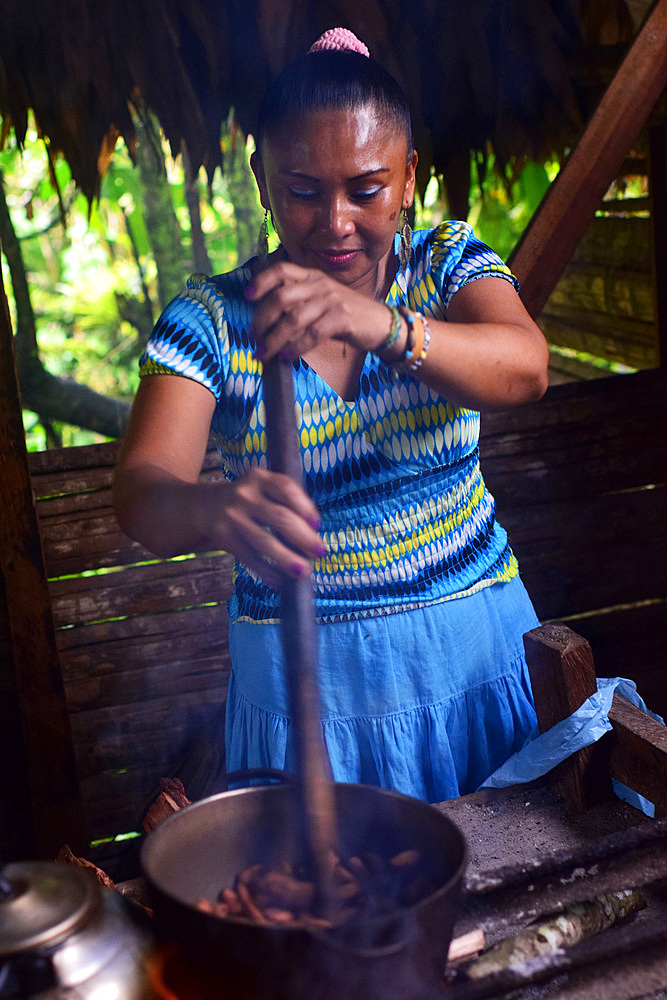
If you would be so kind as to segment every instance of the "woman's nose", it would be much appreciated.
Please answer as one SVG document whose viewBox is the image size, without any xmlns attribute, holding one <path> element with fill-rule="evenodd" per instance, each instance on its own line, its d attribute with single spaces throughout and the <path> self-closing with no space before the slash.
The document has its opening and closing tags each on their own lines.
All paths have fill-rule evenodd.
<svg viewBox="0 0 667 1000">
<path fill-rule="evenodd" d="M 354 223 L 347 198 L 333 196 L 330 201 L 328 215 L 328 222 L 331 233 L 334 237 L 341 238 L 350 234 L 354 228 Z"/>
</svg>

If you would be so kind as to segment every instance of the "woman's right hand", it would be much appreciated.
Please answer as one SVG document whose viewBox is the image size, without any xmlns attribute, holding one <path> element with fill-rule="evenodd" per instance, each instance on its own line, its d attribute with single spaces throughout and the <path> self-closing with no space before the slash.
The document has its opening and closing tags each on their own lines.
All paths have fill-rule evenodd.
<svg viewBox="0 0 667 1000">
<path fill-rule="evenodd" d="M 207 445 L 215 399 L 209 391 L 192 380 L 172 375 L 153 375 L 141 381 L 114 475 L 114 503 L 118 522 L 127 533 L 158 555 L 167 557 L 190 552 L 220 550 L 231 552 L 269 586 L 278 587 L 285 577 L 299 578 L 308 574 L 313 560 L 322 556 L 325 551 L 317 531 L 319 520 L 317 509 L 301 485 L 286 476 L 255 467 L 238 482 L 200 482 L 199 477 Z"/>
<path fill-rule="evenodd" d="M 217 547 L 233 553 L 244 565 L 270 586 L 279 587 L 284 577 L 301 578 L 310 573 L 313 560 L 326 554 L 326 550 L 317 531 L 320 521 L 316 507 L 301 486 L 285 475 L 253 466 L 246 476 L 232 483 L 219 484 L 215 495 L 211 486 L 206 504 L 200 512 L 213 537 L 218 541 Z"/>
</svg>

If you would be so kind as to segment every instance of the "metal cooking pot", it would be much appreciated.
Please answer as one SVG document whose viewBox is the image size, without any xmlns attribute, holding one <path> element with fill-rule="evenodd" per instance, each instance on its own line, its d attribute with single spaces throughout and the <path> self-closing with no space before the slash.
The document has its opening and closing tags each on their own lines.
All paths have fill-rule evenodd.
<svg viewBox="0 0 667 1000">
<path fill-rule="evenodd" d="M 50 1000 L 139 1000 L 145 998 L 147 989 L 146 962 L 153 943 L 151 934 L 118 893 L 100 887 L 93 876 L 79 868 L 58 862 L 27 861 L 8 864 L 0 872 L 0 996 L 9 1000 L 32 1000 L 41 997 Z"/>
<path fill-rule="evenodd" d="M 257 786 L 224 792 L 200 801 L 166 819 L 145 841 L 141 860 L 154 905 L 157 932 L 164 941 L 179 941 L 181 957 L 189 971 L 180 973 L 181 983 L 192 984 L 197 978 L 206 997 L 230 997 L 257 1000 L 319 1000 L 386 997 L 388 984 L 405 1000 L 432 995 L 432 987 L 442 975 L 458 905 L 466 854 L 465 840 L 456 826 L 433 806 L 385 789 L 355 784 L 334 784 L 341 858 L 372 851 L 387 859 L 409 848 L 419 851 L 429 886 L 422 898 L 373 930 L 373 946 L 360 947 L 352 935 L 369 929 L 362 925 L 344 936 L 285 926 L 254 925 L 234 917 L 220 918 L 198 910 L 197 904 L 202 898 L 214 902 L 223 887 L 233 886 L 236 875 L 258 860 L 272 867 L 297 856 L 296 797 L 290 785 Z M 179 996 L 198 994 L 172 984 L 171 991 Z"/>
</svg>

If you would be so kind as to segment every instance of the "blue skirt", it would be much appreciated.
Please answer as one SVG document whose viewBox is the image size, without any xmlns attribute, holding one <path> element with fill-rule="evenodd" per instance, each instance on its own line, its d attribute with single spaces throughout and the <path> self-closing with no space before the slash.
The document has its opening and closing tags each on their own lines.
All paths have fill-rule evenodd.
<svg viewBox="0 0 667 1000">
<path fill-rule="evenodd" d="M 496 583 L 470 595 L 423 608 L 351 621 L 318 625 L 318 677 L 323 737 L 335 781 L 380 785 L 433 803 L 473 791 L 525 742 L 536 721 L 521 637 L 540 623 L 519 577 L 508 583 Z M 282 661 L 280 625 L 236 621 L 229 630 L 232 666 L 227 703 L 226 736 L 227 771 L 259 766 L 293 769 L 288 698 Z"/>
</svg>

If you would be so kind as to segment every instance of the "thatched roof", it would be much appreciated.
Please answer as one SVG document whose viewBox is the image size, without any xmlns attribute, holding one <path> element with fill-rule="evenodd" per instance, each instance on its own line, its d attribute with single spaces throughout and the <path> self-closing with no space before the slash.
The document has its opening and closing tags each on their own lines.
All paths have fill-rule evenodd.
<svg viewBox="0 0 667 1000">
<path fill-rule="evenodd" d="M 501 161 L 524 155 L 538 157 L 563 148 L 579 133 L 590 99 L 576 82 L 581 66 L 599 41 L 623 42 L 634 33 L 630 6 L 647 6 L 647 0 L 411 0 L 217 0 L 61 0 L 55 5 L 37 0 L 0 0 L 0 109 L 6 134 L 12 127 L 20 144 L 25 134 L 29 108 L 53 149 L 63 152 L 80 187 L 91 197 L 98 190 L 98 169 L 120 133 L 132 149 L 134 134 L 130 105 L 139 96 L 158 117 L 175 152 L 186 142 L 192 163 L 212 169 L 220 160 L 220 129 L 231 108 L 244 131 L 251 132 L 260 97 L 270 77 L 328 27 L 343 23 L 357 32 L 408 91 L 423 168 L 455 175 L 457 162 L 467 161 L 469 150 L 493 150 Z"/>
</svg>

